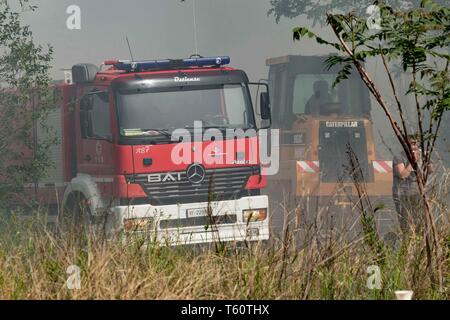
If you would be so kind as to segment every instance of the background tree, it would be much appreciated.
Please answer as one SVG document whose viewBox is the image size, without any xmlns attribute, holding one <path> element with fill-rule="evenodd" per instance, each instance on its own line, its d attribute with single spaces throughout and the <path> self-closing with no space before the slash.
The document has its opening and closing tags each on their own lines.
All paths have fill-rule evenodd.
<svg viewBox="0 0 450 320">
<path fill-rule="evenodd" d="M 24 11 L 33 11 L 37 8 L 29 4 L 29 0 L 20 0 L 20 11 L 14 11 L 6 0 L 0 0 L 0 7 L 0 206 L 7 206 L 7 201 L 22 191 L 25 184 L 34 182 L 45 175 L 46 168 L 52 165 L 48 157 L 48 149 L 56 141 L 36 141 L 33 136 L 38 127 L 42 130 L 49 130 L 43 122 L 45 113 L 51 108 L 54 97 L 49 87 L 50 81 L 49 73 L 52 51 L 52 47 L 44 48 L 34 43 L 32 33 L 28 26 L 23 26 L 20 21 L 20 14 Z"/>
<path fill-rule="evenodd" d="M 450 109 L 450 75 L 449 71 L 450 57 L 450 8 L 438 4 L 430 0 L 422 0 L 419 6 L 408 10 L 396 10 L 386 5 L 380 5 L 381 13 L 381 30 L 369 30 L 366 19 L 353 12 L 346 14 L 326 14 L 327 22 L 338 42 L 331 42 L 319 37 L 305 27 L 294 28 L 294 39 L 299 40 L 305 37 L 313 38 L 320 44 L 333 47 L 339 54 L 331 56 L 326 61 L 328 69 L 337 64 L 343 66 L 336 79 L 335 84 L 348 78 L 352 71 L 356 70 L 382 109 L 404 151 L 417 174 L 417 184 L 424 207 L 424 215 L 426 226 L 424 237 L 426 244 L 428 270 L 434 284 L 438 280 L 441 287 L 443 279 L 441 265 L 445 258 L 440 253 L 441 245 L 438 241 L 435 220 L 432 213 L 433 209 L 426 186 L 430 176 L 431 159 L 441 127 L 444 113 Z M 415 131 L 419 133 L 423 155 L 420 163 L 413 155 L 412 147 L 407 137 L 413 132 L 407 126 L 404 115 L 405 108 L 400 99 L 401 95 L 412 95 L 415 105 L 415 110 L 418 121 Z M 382 92 L 365 67 L 365 63 L 374 59 L 380 59 L 389 82 L 390 88 L 395 99 L 395 105 L 392 109 L 387 102 L 387 92 Z M 405 92 L 399 91 L 392 75 L 391 63 L 400 63 L 410 80 L 409 89 Z M 438 279 L 435 278 L 433 265 L 437 267 Z"/>
<path fill-rule="evenodd" d="M 383 3 L 392 7 L 404 10 L 416 7 L 420 4 L 420 0 L 386 0 L 382 1 L 366 0 L 329 0 L 325 1 L 321 0 L 270 0 L 271 9 L 268 11 L 268 15 L 273 15 L 278 23 L 282 17 L 293 19 L 298 16 L 303 15 L 312 20 L 314 25 L 318 23 L 322 25 L 326 24 L 326 14 L 331 12 L 334 10 L 338 10 L 343 13 L 353 11 L 360 16 L 365 15 L 368 7 L 374 3 Z M 446 0 L 438 0 L 437 3 L 444 4 Z"/>
</svg>

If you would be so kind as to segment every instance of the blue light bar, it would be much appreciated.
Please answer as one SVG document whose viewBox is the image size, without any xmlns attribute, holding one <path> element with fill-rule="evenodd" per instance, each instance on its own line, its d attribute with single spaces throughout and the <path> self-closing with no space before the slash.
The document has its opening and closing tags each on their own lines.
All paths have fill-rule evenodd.
<svg viewBox="0 0 450 320">
<path fill-rule="evenodd" d="M 168 59 L 164 60 L 131 61 L 117 61 L 117 63 L 114 63 L 115 68 L 121 70 L 128 72 L 137 72 L 154 69 L 172 69 L 194 67 L 219 67 L 230 63 L 230 57 L 226 56 L 218 56 L 220 57 L 198 58 L 192 58 L 176 60 L 172 60 Z"/>
</svg>

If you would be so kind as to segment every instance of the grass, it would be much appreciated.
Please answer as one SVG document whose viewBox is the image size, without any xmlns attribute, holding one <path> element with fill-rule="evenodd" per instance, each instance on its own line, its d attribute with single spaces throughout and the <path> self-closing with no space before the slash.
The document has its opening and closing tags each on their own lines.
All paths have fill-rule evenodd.
<svg viewBox="0 0 450 320">
<path fill-rule="evenodd" d="M 450 232 L 441 234 L 446 254 L 445 268 L 447 289 L 441 292 L 431 288 L 424 265 L 426 260 L 423 251 L 423 241 L 418 237 L 411 237 L 399 249 L 386 248 L 385 257 L 380 264 L 379 254 L 363 241 L 346 242 L 338 241 L 323 243 L 313 241 L 303 248 L 291 245 L 291 234 L 285 234 L 284 240 L 267 245 L 252 243 L 246 248 L 229 245 L 225 251 L 203 250 L 199 251 L 189 247 L 166 248 L 151 244 L 145 247 L 136 244 L 113 241 L 100 241 L 92 236 L 66 235 L 62 237 L 52 232 L 39 220 L 20 221 L 13 218 L 3 224 L 0 239 L 0 299 L 395 299 L 395 290 L 404 289 L 414 290 L 414 299 L 449 299 L 449 258 Z M 70 265 L 77 265 L 81 271 L 81 289 L 69 290 L 65 284 L 69 276 L 66 271 Z M 367 287 L 368 277 L 367 268 L 372 265 L 377 265 L 381 268 L 382 288 L 371 290 Z"/>
<path fill-rule="evenodd" d="M 412 233 L 396 246 L 388 246 L 374 234 L 373 219 L 366 215 L 361 221 L 366 231 L 349 241 L 346 232 L 340 232 L 332 238 L 324 238 L 314 229 L 298 244 L 299 235 L 293 224 L 285 223 L 283 231 L 277 238 L 273 232 L 271 243 L 248 243 L 237 245 L 228 242 L 225 246 L 211 244 L 210 248 L 202 247 L 165 247 L 150 243 L 144 247 L 141 241 L 121 241 L 100 239 L 93 234 L 63 233 L 48 226 L 41 211 L 29 220 L 14 215 L 3 218 L 0 222 L 0 299 L 222 299 L 226 300 L 257 299 L 395 299 L 395 290 L 414 290 L 414 299 L 450 299 L 450 231 L 449 186 L 447 173 L 434 191 L 433 206 L 435 211 L 438 236 L 442 254 L 434 263 L 440 263 L 443 271 L 443 288 L 432 286 L 426 264 L 425 241 L 421 235 Z M 67 286 L 69 275 L 66 270 L 74 264 L 80 271 L 80 289 L 70 290 Z M 377 289 L 369 289 L 371 275 L 367 269 L 372 266 L 380 267 L 381 287 Z M 280 203 L 281 213 L 287 221 L 291 217 L 296 217 L 296 210 L 290 210 Z M 272 213 L 277 212 L 272 205 Z"/>
</svg>

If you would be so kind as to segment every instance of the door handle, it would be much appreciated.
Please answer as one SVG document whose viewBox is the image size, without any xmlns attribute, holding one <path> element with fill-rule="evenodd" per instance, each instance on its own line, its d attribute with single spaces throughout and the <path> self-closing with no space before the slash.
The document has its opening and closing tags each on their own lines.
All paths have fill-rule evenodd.
<svg viewBox="0 0 450 320">
<path fill-rule="evenodd" d="M 93 159 L 92 158 L 89 154 L 85 156 L 84 159 L 85 161 L 89 162 Z"/>
</svg>

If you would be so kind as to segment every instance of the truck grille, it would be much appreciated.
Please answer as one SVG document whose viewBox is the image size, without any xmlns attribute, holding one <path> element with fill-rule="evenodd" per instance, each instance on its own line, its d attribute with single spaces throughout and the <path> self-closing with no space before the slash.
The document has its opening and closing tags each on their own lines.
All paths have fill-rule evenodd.
<svg viewBox="0 0 450 320">
<path fill-rule="evenodd" d="M 237 199 L 241 198 L 245 192 L 244 188 L 250 176 L 260 173 L 260 167 L 233 167 L 231 168 L 210 169 L 206 171 L 205 179 L 200 184 L 193 184 L 188 180 L 186 172 L 172 172 L 173 177 L 180 175 L 180 181 L 150 182 L 147 174 L 143 174 L 127 177 L 129 181 L 140 185 L 146 193 L 149 198 L 150 205 L 167 205 L 181 203 L 204 202 Z M 163 176 L 167 173 L 161 173 Z"/>
</svg>

